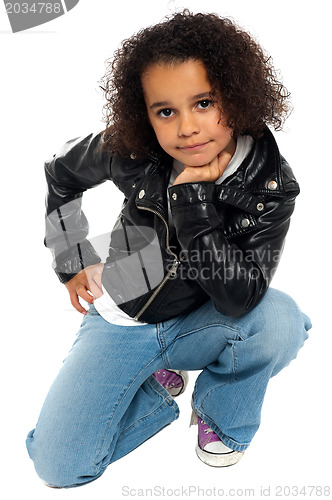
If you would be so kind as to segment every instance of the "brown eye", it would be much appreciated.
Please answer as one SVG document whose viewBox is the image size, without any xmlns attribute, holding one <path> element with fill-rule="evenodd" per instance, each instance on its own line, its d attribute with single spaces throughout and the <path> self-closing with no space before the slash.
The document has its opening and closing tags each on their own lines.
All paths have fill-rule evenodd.
<svg viewBox="0 0 332 500">
<path fill-rule="evenodd" d="M 212 101 L 208 99 L 205 99 L 198 102 L 198 107 L 201 109 L 207 109 L 212 103 Z"/>
<path fill-rule="evenodd" d="M 165 108 L 167 109 L 160 110 L 158 114 L 162 117 L 164 118 L 168 118 L 168 117 L 172 116 L 173 112 L 171 109 Z"/>
</svg>

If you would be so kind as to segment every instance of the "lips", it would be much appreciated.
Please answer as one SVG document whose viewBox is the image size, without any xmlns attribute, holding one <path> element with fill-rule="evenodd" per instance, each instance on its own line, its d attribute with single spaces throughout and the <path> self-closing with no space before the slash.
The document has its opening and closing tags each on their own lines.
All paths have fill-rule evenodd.
<svg viewBox="0 0 332 500">
<path fill-rule="evenodd" d="M 192 144 L 193 145 L 183 146 L 179 147 L 179 149 L 190 152 L 191 151 L 196 151 L 201 149 L 207 145 L 210 141 L 207 141 L 207 142 Z"/>
</svg>

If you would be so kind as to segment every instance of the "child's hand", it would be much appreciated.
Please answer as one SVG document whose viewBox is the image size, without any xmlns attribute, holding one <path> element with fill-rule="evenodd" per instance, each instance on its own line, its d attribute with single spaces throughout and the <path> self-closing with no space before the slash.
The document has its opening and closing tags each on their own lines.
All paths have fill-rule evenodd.
<svg viewBox="0 0 332 500">
<path fill-rule="evenodd" d="M 98 298 L 103 295 L 101 280 L 104 265 L 102 262 L 94 265 L 88 266 L 80 272 L 65 284 L 70 296 L 71 303 L 77 311 L 85 315 L 87 311 L 82 306 L 79 301 L 79 297 L 92 304 L 95 298 Z"/>
<path fill-rule="evenodd" d="M 173 185 L 190 182 L 214 182 L 221 177 L 227 166 L 232 157 L 232 154 L 224 150 L 218 155 L 218 156 L 209 163 L 205 165 L 192 167 L 190 166 L 185 166 L 183 171 L 174 181 Z"/>
</svg>

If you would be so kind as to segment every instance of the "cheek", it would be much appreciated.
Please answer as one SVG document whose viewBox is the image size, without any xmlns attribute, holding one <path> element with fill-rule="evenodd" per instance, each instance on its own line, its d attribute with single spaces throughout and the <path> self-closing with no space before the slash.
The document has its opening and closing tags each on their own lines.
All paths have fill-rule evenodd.
<svg viewBox="0 0 332 500">
<path fill-rule="evenodd" d="M 216 135 L 217 139 L 221 142 L 229 142 L 231 139 L 232 130 L 227 127 L 224 127 L 220 125 L 218 126 L 220 127 L 216 128 Z"/>
</svg>

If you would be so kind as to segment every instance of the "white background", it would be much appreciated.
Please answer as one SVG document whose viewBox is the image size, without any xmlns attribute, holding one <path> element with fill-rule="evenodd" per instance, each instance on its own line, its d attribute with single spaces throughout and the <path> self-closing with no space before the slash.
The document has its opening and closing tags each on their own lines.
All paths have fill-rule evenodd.
<svg viewBox="0 0 332 500">
<path fill-rule="evenodd" d="M 178 488 L 201 487 L 200 495 L 191 492 L 191 498 L 212 497 L 213 489 L 239 490 L 239 496 L 249 496 L 245 489 L 253 488 L 259 499 L 262 486 L 274 498 L 277 485 L 294 486 L 331 485 L 331 377 L 330 373 L 331 329 L 328 317 L 331 307 L 330 233 L 332 220 L 331 216 L 330 91 L 330 80 L 327 69 L 330 64 L 330 33 L 329 2 L 241 0 L 134 1 L 82 0 L 73 10 L 56 20 L 22 33 L 12 34 L 3 6 L 0 11 L 1 115 L 1 230 L 2 294 L 1 337 L 2 348 L 1 377 L 1 487 L 6 499 L 93 498 L 101 499 L 122 498 L 125 486 L 132 488 L 131 496 L 139 496 L 141 489 L 164 487 L 166 497 L 178 496 Z M 164 16 L 181 7 L 187 7 L 194 11 L 216 12 L 233 18 L 256 37 L 273 59 L 293 97 L 294 112 L 288 120 L 284 131 L 275 134 L 282 153 L 290 163 L 301 185 L 301 189 L 283 257 L 273 285 L 292 295 L 313 322 L 310 338 L 296 360 L 270 383 L 263 410 L 261 427 L 241 462 L 227 469 L 213 469 L 201 463 L 194 453 L 197 427 L 188 428 L 190 412 L 190 397 L 196 373 L 192 373 L 189 390 L 178 400 L 181 412 L 180 419 L 126 457 L 111 466 L 99 480 L 78 489 L 54 490 L 45 487 L 37 477 L 25 449 L 25 435 L 34 426 L 47 391 L 71 345 L 82 318 L 70 305 L 66 289 L 58 281 L 51 268 L 51 255 L 43 245 L 45 186 L 43 164 L 67 140 L 103 128 L 102 115 L 103 97 L 97 83 L 104 74 L 105 63 L 122 40 L 145 26 L 159 22 Z M 109 231 L 123 198 L 109 182 L 85 195 L 84 206 L 90 222 L 92 236 Z M 110 217 L 97 218 L 101 207 Z M 318 489 L 310 498 L 319 497 Z"/>
</svg>

